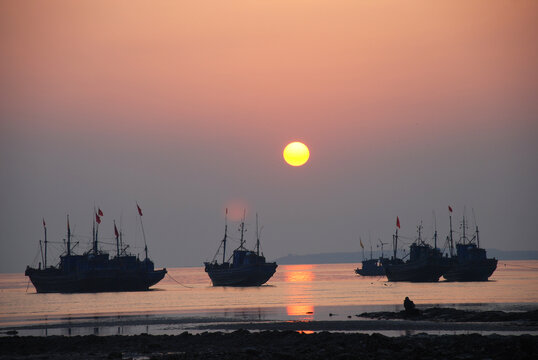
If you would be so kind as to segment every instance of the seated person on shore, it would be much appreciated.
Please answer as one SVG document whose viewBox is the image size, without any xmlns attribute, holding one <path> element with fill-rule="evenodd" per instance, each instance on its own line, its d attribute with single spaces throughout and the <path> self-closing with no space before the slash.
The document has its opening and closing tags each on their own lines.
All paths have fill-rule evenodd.
<svg viewBox="0 0 538 360">
<path fill-rule="evenodd" d="M 420 312 L 415 308 L 415 306 L 414 302 L 409 299 L 409 297 L 406 297 L 404 301 L 404 305 L 405 313 L 409 315 L 416 315 Z"/>
</svg>

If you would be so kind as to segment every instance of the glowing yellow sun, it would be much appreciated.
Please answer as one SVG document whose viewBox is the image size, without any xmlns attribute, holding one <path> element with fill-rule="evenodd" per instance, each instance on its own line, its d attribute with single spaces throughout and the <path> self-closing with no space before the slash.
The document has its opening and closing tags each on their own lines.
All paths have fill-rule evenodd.
<svg viewBox="0 0 538 360">
<path fill-rule="evenodd" d="M 305 164 L 308 160 L 310 155 L 308 147 L 304 144 L 300 142 L 292 142 L 286 146 L 283 152 L 283 156 L 285 160 L 289 165 L 294 166 L 301 166 Z"/>
</svg>

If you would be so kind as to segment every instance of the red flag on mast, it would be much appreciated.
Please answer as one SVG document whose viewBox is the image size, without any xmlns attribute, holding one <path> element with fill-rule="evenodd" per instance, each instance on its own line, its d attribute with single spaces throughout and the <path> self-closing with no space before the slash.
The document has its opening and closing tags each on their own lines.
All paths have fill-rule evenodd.
<svg viewBox="0 0 538 360">
<path fill-rule="evenodd" d="M 398 216 L 397 215 L 397 220 L 396 225 L 399 229 L 400 227 L 400 221 Z"/>
<path fill-rule="evenodd" d="M 98 210 L 98 214 L 99 216 L 103 216 L 103 212 L 102 211 L 99 207 Z"/>
<path fill-rule="evenodd" d="M 99 225 L 101 223 L 101 219 L 97 213 L 95 214 L 96 218 L 96 221 Z"/>
<path fill-rule="evenodd" d="M 117 238 L 119 237 L 119 233 L 117 229 L 115 222 L 114 225 L 115 237 Z"/>
<path fill-rule="evenodd" d="M 137 208 L 140 216 L 144 215 L 142 213 L 142 211 L 138 204 L 137 203 Z"/>
<path fill-rule="evenodd" d="M 453 211 L 450 205 L 448 206 L 449 212 L 453 213 L 451 212 Z"/>
</svg>

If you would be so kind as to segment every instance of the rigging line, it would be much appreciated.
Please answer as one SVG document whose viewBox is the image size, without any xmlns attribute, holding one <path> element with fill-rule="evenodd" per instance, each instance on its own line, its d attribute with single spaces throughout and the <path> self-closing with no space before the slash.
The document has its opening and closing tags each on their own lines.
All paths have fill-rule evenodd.
<svg viewBox="0 0 538 360">
<path fill-rule="evenodd" d="M 26 294 L 28 291 L 29 286 L 30 282 L 30 278 L 28 278 L 28 281 L 26 289 Z"/>
<path fill-rule="evenodd" d="M 168 273 L 167 272 L 167 276 L 172 280 L 178 284 L 184 287 L 189 288 L 194 288 L 194 287 L 186 285 L 185 285 L 181 283 L 175 279 Z"/>
</svg>

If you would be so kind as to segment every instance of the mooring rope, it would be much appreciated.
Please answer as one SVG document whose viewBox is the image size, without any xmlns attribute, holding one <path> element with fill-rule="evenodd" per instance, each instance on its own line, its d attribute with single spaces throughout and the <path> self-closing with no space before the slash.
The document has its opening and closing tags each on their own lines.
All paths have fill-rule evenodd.
<svg viewBox="0 0 538 360">
<path fill-rule="evenodd" d="M 185 285 L 181 283 L 175 279 L 168 273 L 167 272 L 167 276 L 172 280 L 181 286 L 188 288 L 194 288 L 191 286 Z"/>
<path fill-rule="evenodd" d="M 500 264 L 504 264 L 505 268 L 506 266 L 513 267 L 517 267 L 529 269 L 534 270 L 538 270 L 538 268 L 534 267 L 528 266 L 517 264 L 512 264 L 502 263 Z"/>
</svg>

